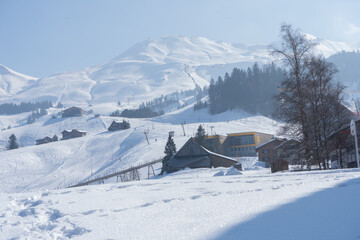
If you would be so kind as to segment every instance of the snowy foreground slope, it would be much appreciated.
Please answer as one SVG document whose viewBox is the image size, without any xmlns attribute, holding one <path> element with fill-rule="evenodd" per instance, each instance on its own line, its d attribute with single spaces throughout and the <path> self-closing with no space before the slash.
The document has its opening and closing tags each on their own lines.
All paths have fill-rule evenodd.
<svg viewBox="0 0 360 240">
<path fill-rule="evenodd" d="M 226 169 L 210 169 L 186 170 L 157 179 L 125 183 L 99 185 L 76 188 L 0 195 L 0 239 L 174 239 L 262 239 L 300 239 L 325 239 L 359 239 L 360 233 L 358 225 L 360 221 L 360 170 L 341 170 L 304 172 L 298 173 L 294 172 L 270 174 L 267 169 L 251 171 L 245 171 L 242 175 L 222 176 L 213 176 Z"/>
</svg>

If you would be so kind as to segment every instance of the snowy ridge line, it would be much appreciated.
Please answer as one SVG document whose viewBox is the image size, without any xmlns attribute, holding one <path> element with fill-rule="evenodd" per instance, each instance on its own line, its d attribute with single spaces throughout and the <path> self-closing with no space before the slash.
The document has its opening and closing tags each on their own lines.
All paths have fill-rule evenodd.
<svg viewBox="0 0 360 240">
<path fill-rule="evenodd" d="M 122 174 L 143 168 L 157 163 L 162 162 L 163 158 L 139 165 L 135 167 L 131 167 L 127 169 L 112 173 L 112 174 L 107 175 L 90 180 L 73 185 L 67 187 L 67 188 L 71 188 L 76 187 L 85 186 L 92 183 L 102 181 L 119 175 Z"/>
</svg>

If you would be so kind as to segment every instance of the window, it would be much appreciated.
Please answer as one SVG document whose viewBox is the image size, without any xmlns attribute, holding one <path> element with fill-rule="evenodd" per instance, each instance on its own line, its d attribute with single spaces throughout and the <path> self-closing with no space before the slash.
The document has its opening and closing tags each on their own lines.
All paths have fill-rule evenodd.
<svg viewBox="0 0 360 240">
<path fill-rule="evenodd" d="M 231 142 L 232 145 L 246 145 L 255 144 L 254 135 L 244 135 L 240 136 L 236 136 L 232 137 Z"/>
<path fill-rule="evenodd" d="M 264 149 L 262 152 L 262 153 L 267 154 L 269 153 L 269 150 L 268 149 Z"/>
<path fill-rule="evenodd" d="M 263 160 L 265 162 L 270 160 L 270 158 L 268 157 L 264 157 Z"/>
</svg>

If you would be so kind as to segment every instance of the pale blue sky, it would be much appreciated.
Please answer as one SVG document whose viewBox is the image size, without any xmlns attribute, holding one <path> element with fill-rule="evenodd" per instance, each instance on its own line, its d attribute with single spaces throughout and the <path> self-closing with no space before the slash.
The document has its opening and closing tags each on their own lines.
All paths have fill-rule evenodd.
<svg viewBox="0 0 360 240">
<path fill-rule="evenodd" d="M 79 0 L 0 0 L 0 63 L 22 73 L 38 77 L 42 77 L 61 72 L 67 71 L 80 70 L 85 67 L 107 62 L 134 44 L 147 39 L 158 39 L 165 36 L 175 35 L 192 36 L 202 36 L 215 40 L 219 40 L 235 43 L 258 44 L 267 44 L 277 39 L 280 24 L 284 22 L 290 23 L 308 33 L 330 40 L 352 42 L 360 42 L 360 0 L 316 0 L 303 0 L 299 1 L 279 0 L 248 1 L 234 0 Z"/>
</svg>

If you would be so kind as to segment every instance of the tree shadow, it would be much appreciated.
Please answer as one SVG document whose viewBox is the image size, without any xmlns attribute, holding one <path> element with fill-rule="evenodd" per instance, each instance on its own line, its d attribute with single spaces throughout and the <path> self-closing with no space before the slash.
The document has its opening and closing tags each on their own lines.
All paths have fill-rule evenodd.
<svg viewBox="0 0 360 240">
<path fill-rule="evenodd" d="M 336 240 L 349 239 L 360 240 L 360 178 L 356 178 L 340 184 L 333 188 L 323 190 L 297 200 L 261 214 L 245 222 L 239 223 L 231 227 L 213 238 L 214 240 L 235 239 L 239 239 L 244 240 L 249 239 L 253 240 L 260 239 L 293 240 L 307 240 L 311 239 L 318 240 L 329 240 L 333 239 Z"/>
</svg>

